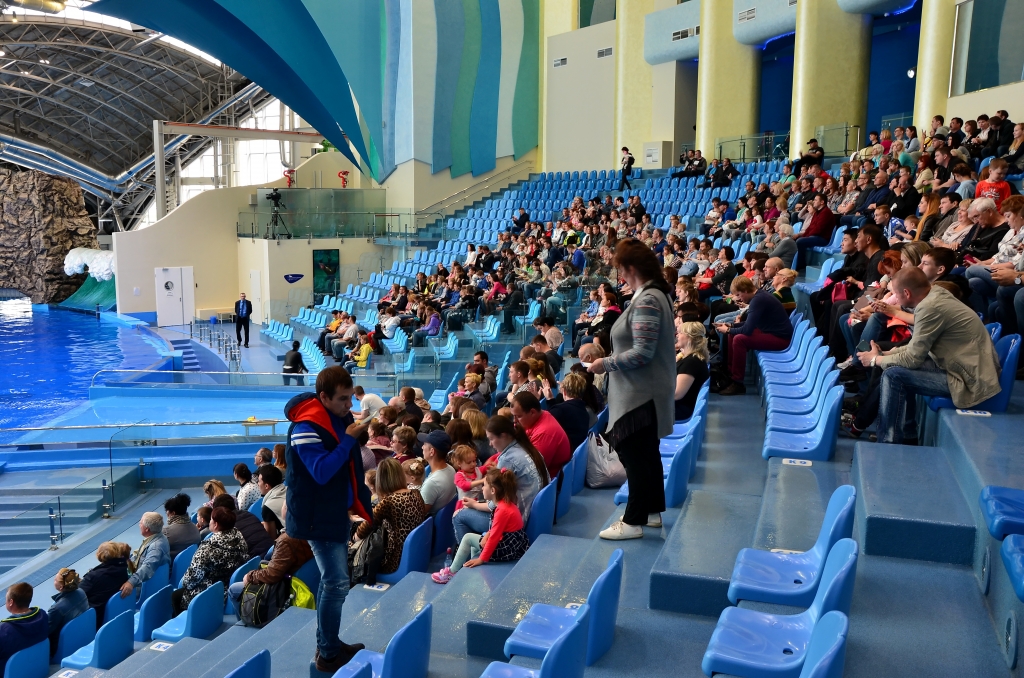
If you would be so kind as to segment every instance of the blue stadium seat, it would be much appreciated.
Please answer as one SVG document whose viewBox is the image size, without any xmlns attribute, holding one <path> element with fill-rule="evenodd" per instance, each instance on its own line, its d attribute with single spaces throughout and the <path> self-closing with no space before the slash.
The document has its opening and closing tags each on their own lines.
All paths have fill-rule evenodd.
<svg viewBox="0 0 1024 678">
<path fill-rule="evenodd" d="M 245 575 L 249 572 L 259 569 L 261 560 L 260 556 L 255 556 L 234 571 L 231 576 L 228 583 L 228 588 L 235 583 L 241 583 Z M 231 614 L 237 611 L 232 608 L 231 597 L 227 597 L 224 606 L 224 614 Z"/>
<path fill-rule="evenodd" d="M 530 543 L 534 543 L 542 534 L 550 534 L 553 526 L 556 504 L 556 491 L 557 483 L 554 479 L 541 489 L 534 498 L 526 526 L 527 535 Z"/>
<path fill-rule="evenodd" d="M 1024 534 L 1024 490 L 990 485 L 983 488 L 979 496 L 979 504 L 989 532 L 994 539 L 1003 540 L 1007 535 L 1016 534 Z"/>
<path fill-rule="evenodd" d="M 93 641 L 97 630 L 97 617 L 95 608 L 90 607 L 89 609 L 63 626 L 58 637 L 57 649 L 53 656 L 54 663 L 59 664 L 62 660 Z M 49 641 L 47 641 L 47 656 L 49 656 Z"/>
<path fill-rule="evenodd" d="M 590 617 L 586 658 L 586 665 L 591 666 L 609 650 L 614 638 L 623 567 L 623 549 L 615 549 L 610 557 L 606 568 L 593 584 L 587 596 L 586 604 L 576 609 L 535 603 L 526 615 L 518 624 L 504 646 L 505 655 L 510 658 L 515 655 L 537 658 L 544 658 L 556 640 L 575 623 L 577 617 L 585 607 L 589 609 Z"/>
<path fill-rule="evenodd" d="M 129 611 L 119 615 L 111 621 L 104 624 L 97 632 L 94 640 L 62 660 L 60 664 L 62 668 L 76 669 L 80 671 L 88 667 L 109 670 L 132 654 L 134 647 L 133 633 L 134 629 L 133 614 Z"/>
<path fill-rule="evenodd" d="M 237 668 L 231 671 L 225 678 L 270 678 L 271 674 L 271 656 L 269 651 L 264 649 L 246 661 Z"/>
<path fill-rule="evenodd" d="M 135 612 L 135 593 L 122 598 L 120 591 L 116 591 L 109 599 L 105 607 L 103 623 L 108 623 L 121 614 L 127 611 Z"/>
<path fill-rule="evenodd" d="M 1019 600 L 1024 601 L 1024 535 L 1011 534 L 1004 539 L 1000 550 L 1003 563 L 1015 593 Z"/>
<path fill-rule="evenodd" d="M 413 571 L 424 572 L 428 570 L 431 548 L 431 542 L 433 530 L 433 521 L 425 520 L 409 533 L 404 544 L 398 569 L 394 573 L 386 574 L 380 574 L 376 577 L 378 582 L 390 584 L 397 584 L 407 574 Z"/>
<path fill-rule="evenodd" d="M 49 674 L 49 658 L 50 646 L 48 638 L 43 641 L 13 654 L 7 661 L 3 678 L 46 678 Z"/>
<path fill-rule="evenodd" d="M 185 637 L 205 639 L 214 633 L 220 626 L 223 618 L 224 610 L 225 587 L 222 582 L 218 582 L 203 591 L 193 599 L 187 610 L 153 631 L 152 636 L 154 640 L 161 640 L 169 642 L 177 642 Z"/>
<path fill-rule="evenodd" d="M 574 618 L 574 622 L 554 642 L 545 656 L 539 671 L 494 661 L 485 669 L 480 678 L 582 678 L 584 674 L 589 634 L 590 616 L 589 606 L 582 605 Z"/>
<path fill-rule="evenodd" d="M 151 640 L 153 631 L 161 626 L 171 619 L 173 615 L 171 598 L 171 594 L 174 587 L 170 585 L 166 585 L 147 598 L 139 610 L 134 616 L 134 641 L 139 642 L 147 642 Z"/>
<path fill-rule="evenodd" d="M 334 678 L 356 678 L 361 675 L 366 675 L 364 667 L 371 666 L 373 678 L 427 678 L 431 644 L 432 604 L 427 603 L 412 620 L 400 629 L 389 641 L 383 654 L 364 649 L 357 652 L 351 660 L 334 674 Z"/>
<path fill-rule="evenodd" d="M 432 518 L 433 524 L 433 531 L 431 553 L 431 557 L 437 556 L 446 552 L 448 548 L 456 547 L 452 522 L 457 500 L 457 496 L 438 511 Z"/>
<path fill-rule="evenodd" d="M 740 551 L 735 563 L 728 591 L 728 599 L 735 605 L 744 600 L 806 608 L 812 603 L 820 581 L 825 561 L 835 543 L 852 535 L 856 500 L 856 489 L 851 485 L 841 485 L 834 491 L 829 501 L 818 537 L 811 550 L 799 553 L 786 553 L 747 548 Z"/>
<path fill-rule="evenodd" d="M 824 401 L 818 423 L 812 431 L 800 433 L 767 429 L 762 454 L 763 458 L 780 457 L 826 461 L 831 459 L 834 455 L 843 398 L 845 391 L 842 386 L 835 386 L 829 390 Z"/>
<path fill-rule="evenodd" d="M 993 412 L 1006 412 L 1012 393 L 1019 360 L 1021 338 L 1019 334 L 1012 334 L 1001 338 L 996 344 L 996 351 L 1001 367 L 1000 380 L 1001 392 L 971 409 Z M 929 402 L 929 407 L 935 411 L 944 408 L 953 409 L 954 405 L 951 399 L 932 397 Z"/>
<path fill-rule="evenodd" d="M 796 615 L 777 615 L 739 607 L 729 607 L 722 612 L 703 658 L 702 669 L 707 676 L 720 673 L 742 676 L 799 676 L 808 652 L 808 647 L 816 624 L 829 612 L 837 611 L 848 614 L 853 591 L 858 555 L 856 542 L 851 539 L 842 539 L 836 543 L 828 554 L 818 591 L 808 609 Z"/>
<path fill-rule="evenodd" d="M 141 589 L 135 606 L 138 610 L 146 600 L 169 583 L 170 569 L 169 564 L 164 564 L 155 570 L 153 576 L 148 580 L 142 583 Z"/>
</svg>

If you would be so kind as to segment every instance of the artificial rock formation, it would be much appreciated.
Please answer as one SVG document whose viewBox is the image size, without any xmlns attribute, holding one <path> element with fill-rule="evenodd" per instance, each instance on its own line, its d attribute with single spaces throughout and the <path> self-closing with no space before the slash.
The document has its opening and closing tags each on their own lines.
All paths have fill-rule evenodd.
<svg viewBox="0 0 1024 678">
<path fill-rule="evenodd" d="M 73 294 L 84 281 L 85 275 L 67 276 L 64 271 L 64 258 L 70 250 L 77 247 L 98 248 L 96 226 L 88 216 L 81 187 L 71 179 L 47 174 L 32 170 L 20 171 L 0 169 L 0 288 L 15 288 L 30 297 L 33 303 L 58 303 Z"/>
</svg>

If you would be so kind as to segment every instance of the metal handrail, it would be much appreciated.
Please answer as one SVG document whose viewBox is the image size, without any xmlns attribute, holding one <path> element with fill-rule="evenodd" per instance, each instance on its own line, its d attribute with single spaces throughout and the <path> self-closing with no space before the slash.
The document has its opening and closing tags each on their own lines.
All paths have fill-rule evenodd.
<svg viewBox="0 0 1024 678">
<path fill-rule="evenodd" d="M 451 207 L 451 205 L 465 199 L 467 195 L 477 192 L 483 188 L 489 187 L 501 179 L 507 178 L 508 175 L 518 173 L 525 167 L 533 168 L 533 160 L 523 160 L 496 174 L 491 176 L 484 180 L 452 194 L 416 212 L 418 213 L 430 213 L 443 212 Z"/>
<path fill-rule="evenodd" d="M 109 424 L 79 425 L 47 427 L 28 427 L 0 428 L 0 433 L 13 432 L 84 430 L 116 428 L 123 429 L 146 426 L 187 426 L 210 425 L 234 425 L 238 424 L 249 425 L 259 424 L 266 425 L 288 422 L 288 419 L 259 419 L 255 420 L 208 421 L 194 422 L 144 422 Z"/>
<path fill-rule="evenodd" d="M 94 374 L 90 386 L 95 385 L 96 379 L 100 374 L 133 374 L 156 375 L 196 375 L 200 376 L 213 375 L 225 375 L 236 380 L 241 377 L 256 376 L 271 376 L 280 378 L 283 373 L 279 372 L 266 373 L 264 372 L 229 372 L 189 371 L 167 370 L 118 370 L 109 369 L 105 370 L 101 370 Z"/>
</svg>

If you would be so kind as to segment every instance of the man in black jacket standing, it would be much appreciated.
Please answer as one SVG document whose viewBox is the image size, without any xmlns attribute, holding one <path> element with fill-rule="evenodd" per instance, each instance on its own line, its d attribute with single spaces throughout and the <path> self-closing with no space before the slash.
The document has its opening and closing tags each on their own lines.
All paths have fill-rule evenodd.
<svg viewBox="0 0 1024 678">
<path fill-rule="evenodd" d="M 238 344 L 243 345 L 242 333 L 244 328 L 245 341 L 244 339 L 244 347 L 248 348 L 250 322 L 250 318 L 252 314 L 252 303 L 246 299 L 246 295 L 244 292 L 240 294 L 240 299 L 235 302 L 234 313 L 235 317 L 236 333 Z"/>
<path fill-rule="evenodd" d="M 634 158 L 627 147 L 623 146 L 621 149 L 622 154 L 621 169 L 622 174 L 619 189 L 617 190 L 622 191 L 627 188 L 631 189 L 631 185 L 629 181 L 629 177 L 631 174 L 634 163 Z"/>
</svg>

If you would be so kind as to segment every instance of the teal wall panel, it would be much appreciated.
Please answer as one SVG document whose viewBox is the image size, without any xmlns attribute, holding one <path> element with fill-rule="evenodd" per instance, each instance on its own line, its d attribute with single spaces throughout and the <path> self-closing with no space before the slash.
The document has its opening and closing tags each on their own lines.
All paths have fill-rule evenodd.
<svg viewBox="0 0 1024 678">
<path fill-rule="evenodd" d="M 472 171 L 472 162 L 470 148 L 470 124 L 472 116 L 473 93 L 475 86 L 481 51 L 481 21 L 479 0 L 462 0 L 464 27 L 464 36 L 462 56 L 453 109 L 451 138 L 452 154 L 451 177 L 458 176 Z"/>
<path fill-rule="evenodd" d="M 539 30 L 539 0 L 522 0 L 524 18 L 523 41 L 513 107 L 513 142 L 516 160 L 537 146 L 539 137 Z"/>
<path fill-rule="evenodd" d="M 432 172 L 436 173 L 453 165 L 452 143 L 452 121 L 463 50 L 464 32 L 462 0 L 435 0 L 437 47 L 437 55 L 435 87 Z"/>
<path fill-rule="evenodd" d="M 481 51 L 473 97 L 470 127 L 470 140 L 472 171 L 474 175 L 479 175 L 495 169 L 496 164 L 495 152 L 497 141 L 498 104 L 501 67 L 501 35 L 500 14 L 497 0 L 478 0 L 481 20 Z"/>
</svg>

